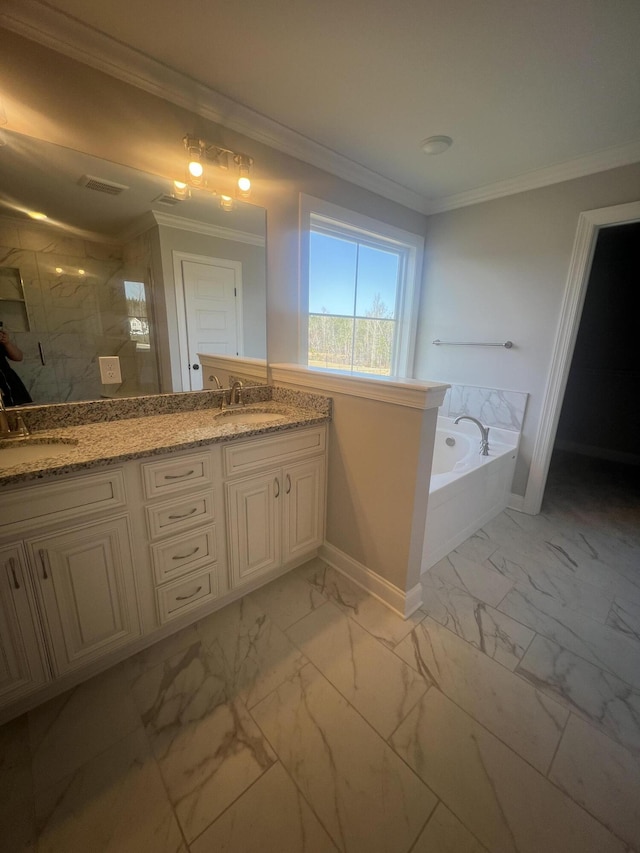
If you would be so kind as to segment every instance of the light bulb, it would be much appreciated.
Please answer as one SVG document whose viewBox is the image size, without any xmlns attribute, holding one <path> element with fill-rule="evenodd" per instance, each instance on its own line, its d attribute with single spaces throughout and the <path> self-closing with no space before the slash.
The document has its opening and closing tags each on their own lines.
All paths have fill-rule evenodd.
<svg viewBox="0 0 640 853">
<path fill-rule="evenodd" d="M 251 190 L 251 182 L 249 178 L 245 175 L 238 178 L 238 187 L 242 193 L 247 193 Z"/>
<path fill-rule="evenodd" d="M 194 159 L 189 162 L 188 169 L 189 173 L 195 178 L 200 178 L 203 174 L 203 165 L 198 159 Z"/>
</svg>

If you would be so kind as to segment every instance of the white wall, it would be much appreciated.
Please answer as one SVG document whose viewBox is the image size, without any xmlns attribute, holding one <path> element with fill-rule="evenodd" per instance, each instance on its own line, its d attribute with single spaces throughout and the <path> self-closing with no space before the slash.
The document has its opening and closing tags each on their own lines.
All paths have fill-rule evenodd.
<svg viewBox="0 0 640 853">
<path fill-rule="evenodd" d="M 416 378 L 530 392 L 513 491 L 524 496 L 541 408 L 578 219 L 579 212 L 640 199 L 640 163 L 532 191 L 428 217 L 425 280 L 420 310 L 416 366 Z M 513 350 L 433 346 L 433 339 L 463 341 L 514 341 Z"/>
</svg>

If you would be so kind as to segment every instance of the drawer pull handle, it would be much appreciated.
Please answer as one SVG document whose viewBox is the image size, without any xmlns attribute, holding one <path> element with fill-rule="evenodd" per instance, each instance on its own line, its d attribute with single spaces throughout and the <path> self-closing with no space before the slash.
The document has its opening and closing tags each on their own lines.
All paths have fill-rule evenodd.
<svg viewBox="0 0 640 853">
<path fill-rule="evenodd" d="M 286 477 L 286 494 L 289 494 L 291 491 L 291 479 L 289 474 L 287 474 Z"/>
<path fill-rule="evenodd" d="M 275 496 L 276 499 L 279 498 L 280 492 L 280 487 L 279 480 L 277 477 L 274 479 L 275 489 L 276 489 Z"/>
<path fill-rule="evenodd" d="M 42 567 L 43 573 L 43 579 L 46 580 L 48 579 L 47 566 L 47 560 L 46 553 L 44 549 L 39 549 L 39 555 Z"/>
<path fill-rule="evenodd" d="M 176 600 L 178 601 L 182 601 L 190 599 L 194 597 L 202 590 L 202 586 L 199 586 L 194 593 L 184 596 L 176 596 Z"/>
<path fill-rule="evenodd" d="M 188 558 L 194 555 L 200 550 L 199 546 L 196 546 L 190 553 L 183 555 L 175 555 L 171 558 L 174 560 L 183 560 Z"/>
<path fill-rule="evenodd" d="M 13 580 L 14 587 L 16 590 L 21 588 L 17 578 L 15 568 L 15 562 L 13 556 L 9 560 L 9 565 L 11 572 Z"/>
<path fill-rule="evenodd" d="M 186 518 L 192 515 L 197 512 L 197 507 L 193 507 L 189 512 L 181 515 L 170 515 L 167 517 L 171 520 L 178 520 Z"/>
<path fill-rule="evenodd" d="M 192 469 L 185 473 L 174 475 L 164 475 L 164 480 L 170 480 L 179 479 L 193 475 L 196 472 Z"/>
</svg>

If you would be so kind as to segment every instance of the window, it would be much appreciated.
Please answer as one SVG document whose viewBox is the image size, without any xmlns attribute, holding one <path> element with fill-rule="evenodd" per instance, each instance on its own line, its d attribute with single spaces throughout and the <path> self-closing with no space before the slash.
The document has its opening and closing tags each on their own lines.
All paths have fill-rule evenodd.
<svg viewBox="0 0 640 853">
<path fill-rule="evenodd" d="M 406 376 L 411 373 L 417 311 L 415 303 L 418 293 L 417 280 L 422 254 L 422 241 L 419 237 L 318 200 L 302 196 L 302 232 L 303 236 L 301 306 L 303 319 L 301 360 L 312 366 L 365 374 Z"/>
<path fill-rule="evenodd" d="M 149 324 L 147 310 L 146 289 L 143 281 L 124 281 L 124 286 L 130 339 L 136 343 L 136 349 L 150 349 L 149 330 Z"/>
</svg>

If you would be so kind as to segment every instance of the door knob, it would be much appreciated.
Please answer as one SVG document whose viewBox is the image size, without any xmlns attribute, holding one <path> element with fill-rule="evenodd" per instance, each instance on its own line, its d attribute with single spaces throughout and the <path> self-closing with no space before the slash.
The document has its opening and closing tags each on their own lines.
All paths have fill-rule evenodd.
<svg viewBox="0 0 640 853">
<path fill-rule="evenodd" d="M 193 364 L 192 367 L 195 370 L 199 370 L 200 368 L 199 364 Z"/>
</svg>

